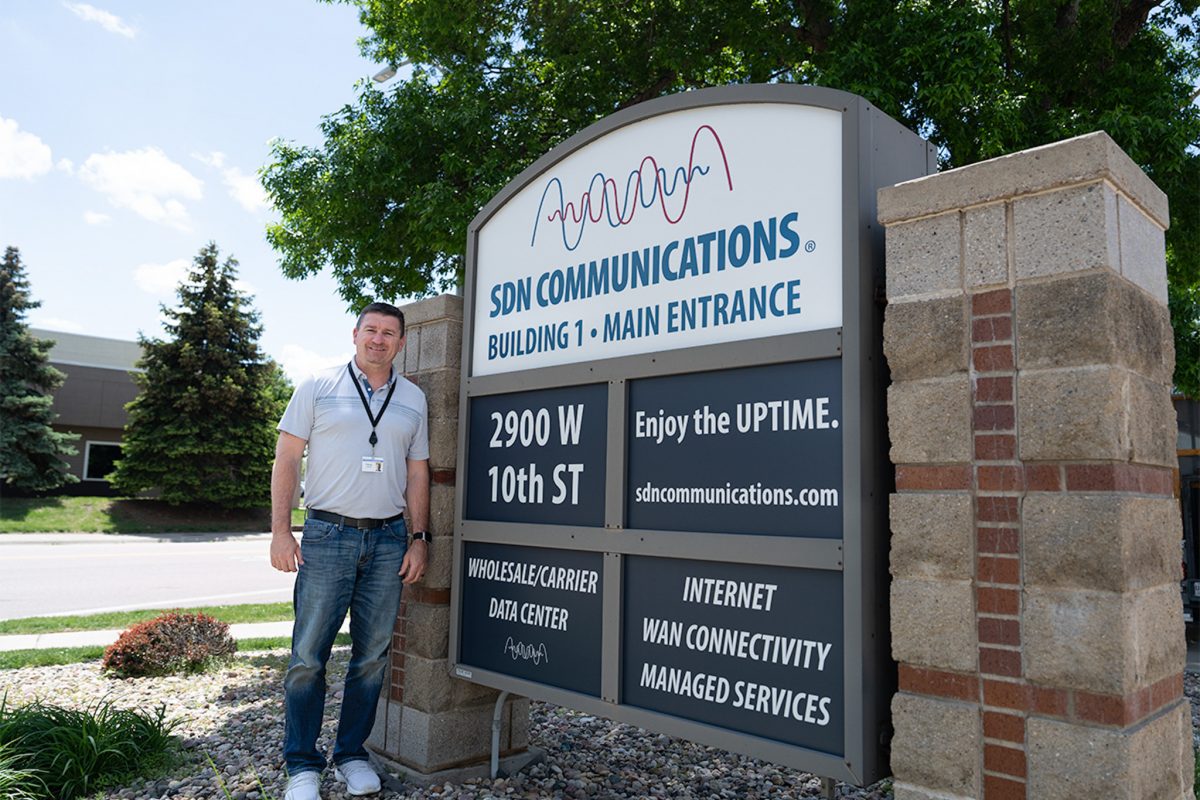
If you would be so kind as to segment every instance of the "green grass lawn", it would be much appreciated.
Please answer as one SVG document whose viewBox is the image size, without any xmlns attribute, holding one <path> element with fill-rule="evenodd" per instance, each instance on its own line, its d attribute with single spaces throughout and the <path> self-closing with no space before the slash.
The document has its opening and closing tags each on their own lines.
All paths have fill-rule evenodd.
<svg viewBox="0 0 1200 800">
<path fill-rule="evenodd" d="M 33 634 L 116 629 L 124 629 L 138 622 L 151 619 L 165 613 L 165 609 L 150 609 L 77 616 L 32 617 L 6 620 L 0 620 L 0 635 Z M 229 624 L 284 621 L 293 620 L 293 611 L 291 602 L 233 605 L 172 609 L 185 613 L 203 613 Z"/>
<path fill-rule="evenodd" d="M 85 646 L 69 648 L 50 648 L 4 651 L 0 651 L 0 669 L 17 669 L 38 666 L 53 666 L 101 659 L 106 648 L 102 646 Z"/>
<path fill-rule="evenodd" d="M 19 634 L 37 634 L 86 630 L 123 629 L 133 624 L 165 613 L 165 609 L 155 609 L 68 617 L 36 617 L 0 621 L 0 635 Z M 0 652 L 0 669 L 15 669 L 24 667 L 68 664 L 100 659 L 105 649 L 103 645 L 65 648 L 43 648 Z M 272 603 L 190 608 L 174 610 L 191 613 L 203 612 L 229 624 L 293 620 L 291 603 Z M 290 639 L 285 636 L 238 639 L 238 650 L 244 652 L 284 648 L 290 646 Z M 349 645 L 349 635 L 339 633 L 334 642 L 338 645 Z"/>
<path fill-rule="evenodd" d="M 269 512 L 265 509 L 242 511 L 224 511 L 205 506 L 172 506 L 155 500 L 82 497 L 9 498 L 0 498 L 0 533 L 91 532 L 108 533 L 209 532 L 264 532 L 269 530 Z M 296 508 L 292 515 L 293 524 L 303 524 L 304 511 Z"/>
<path fill-rule="evenodd" d="M 0 651 L 0 670 L 39 666 L 52 666 L 99 660 L 104 654 L 105 646 L 86 646 L 84 647 L 35 649 L 11 651 Z M 238 652 L 250 652 L 286 648 L 290 646 L 290 640 L 286 637 L 245 638 L 238 641 Z M 334 645 L 349 645 L 351 642 L 348 634 L 338 633 Z"/>
</svg>

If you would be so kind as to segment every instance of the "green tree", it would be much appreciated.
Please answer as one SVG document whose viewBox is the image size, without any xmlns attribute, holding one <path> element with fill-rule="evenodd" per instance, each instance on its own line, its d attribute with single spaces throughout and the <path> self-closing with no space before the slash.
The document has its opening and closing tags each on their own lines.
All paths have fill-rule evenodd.
<svg viewBox="0 0 1200 800">
<path fill-rule="evenodd" d="M 218 245 L 211 243 L 201 249 L 186 280 L 178 289 L 179 308 L 162 310 L 170 321 L 165 326 L 169 340 L 139 338 L 145 354 L 138 365 L 145 371 L 137 376 L 140 394 L 128 407 L 122 457 L 109 480 L 117 490 L 130 496 L 155 489 L 168 504 L 207 503 L 230 509 L 267 506 L 275 437 L 274 427 L 282 412 L 281 398 L 289 390 L 277 364 L 265 357 L 258 344 L 261 328 L 248 296 L 235 288 L 237 262 L 231 257 L 220 263 Z"/>
<path fill-rule="evenodd" d="M 280 364 L 272 359 L 268 359 L 268 375 L 266 390 L 270 405 L 269 417 L 272 422 L 272 438 L 274 438 L 275 425 L 282 416 L 291 398 L 295 387 L 287 376 Z"/>
<path fill-rule="evenodd" d="M 359 43 L 364 54 L 380 63 L 414 62 L 413 76 L 385 92 L 363 82 L 356 102 L 324 118 L 320 148 L 277 141 L 261 177 L 282 217 L 267 232 L 285 274 L 296 279 L 330 268 L 347 303 L 442 289 L 462 276 L 468 222 L 486 202 L 522 169 L 563 139 L 618 109 L 665 94 L 707 86 L 752 82 L 819 84 L 860 94 L 937 145 L 943 169 L 1097 130 L 1106 130 L 1169 195 L 1173 214 L 1168 240 L 1169 270 L 1181 358 L 1197 353 L 1200 324 L 1193 288 L 1200 284 L 1200 120 L 1193 87 L 1200 75 L 1197 0 L 948 0 L 763 0 L 634 0 L 622 4 L 599 0 L 407 0 L 341 0 L 355 4 L 371 34 Z M 1180 359 L 1181 385 L 1200 390 L 1199 367 Z"/>
<path fill-rule="evenodd" d="M 65 381 L 63 373 L 48 364 L 48 354 L 55 342 L 32 337 L 24 318 L 27 311 L 39 307 L 41 303 L 30 298 L 30 289 L 18 249 L 7 246 L 0 270 L 0 487 L 26 491 L 52 490 L 65 484 L 77 482 L 78 478 L 69 472 L 64 458 L 77 452 L 71 444 L 79 435 L 53 431 L 52 393 Z"/>
</svg>

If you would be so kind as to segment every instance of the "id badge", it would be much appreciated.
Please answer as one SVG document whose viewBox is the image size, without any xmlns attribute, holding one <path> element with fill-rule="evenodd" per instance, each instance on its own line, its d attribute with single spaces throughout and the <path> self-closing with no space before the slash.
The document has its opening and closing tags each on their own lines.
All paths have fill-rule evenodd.
<svg viewBox="0 0 1200 800">
<path fill-rule="evenodd" d="M 369 457 L 363 456 L 361 464 L 361 471 L 365 473 L 382 473 L 384 470 L 384 460 L 381 458 Z"/>
</svg>

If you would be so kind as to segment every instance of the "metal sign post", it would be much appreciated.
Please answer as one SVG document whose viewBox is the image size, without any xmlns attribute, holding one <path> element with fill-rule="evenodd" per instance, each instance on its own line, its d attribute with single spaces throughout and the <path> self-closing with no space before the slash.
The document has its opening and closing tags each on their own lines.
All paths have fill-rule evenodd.
<svg viewBox="0 0 1200 800">
<path fill-rule="evenodd" d="M 741 86 L 690 92 L 628 108 L 575 135 L 524 171 L 477 215 L 469 231 L 450 658 L 458 677 L 858 784 L 886 774 L 887 705 L 896 680 L 886 637 L 887 496 L 892 484 L 886 449 L 881 342 L 882 232 L 874 222 L 876 188 L 929 173 L 935 166 L 931 147 L 859 97 L 814 87 Z"/>
</svg>

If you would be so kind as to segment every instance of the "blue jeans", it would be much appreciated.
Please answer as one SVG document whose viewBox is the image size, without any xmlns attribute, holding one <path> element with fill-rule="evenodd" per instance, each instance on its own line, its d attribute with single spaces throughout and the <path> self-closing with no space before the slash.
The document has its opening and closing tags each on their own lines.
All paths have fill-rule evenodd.
<svg viewBox="0 0 1200 800">
<path fill-rule="evenodd" d="M 285 680 L 285 726 L 284 757 L 289 774 L 323 770 L 328 763 L 316 746 L 323 718 L 326 686 L 326 664 L 336 635 L 349 609 L 352 645 L 333 756 L 334 764 L 367 759 L 364 743 L 372 729 L 387 667 L 388 653 L 399 605 L 402 583 L 398 574 L 407 548 L 407 532 L 403 519 L 377 529 L 361 530 L 310 519 L 305 524 L 301 546 L 303 559 L 294 586 L 295 622 L 292 639 L 292 652 Z"/>
</svg>

